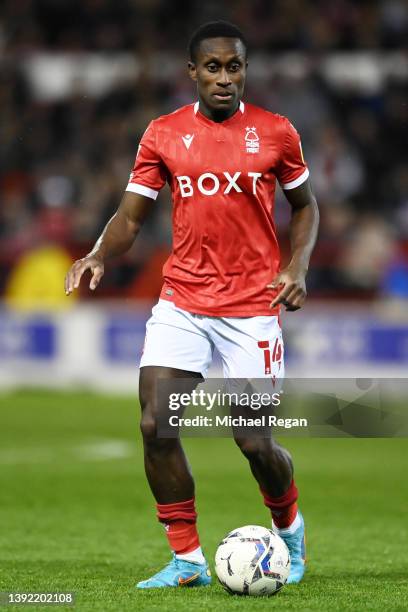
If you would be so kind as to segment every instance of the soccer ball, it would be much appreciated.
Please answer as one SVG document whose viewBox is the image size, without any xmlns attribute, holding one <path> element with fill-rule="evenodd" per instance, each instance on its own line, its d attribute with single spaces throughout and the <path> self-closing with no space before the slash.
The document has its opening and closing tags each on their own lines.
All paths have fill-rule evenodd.
<svg viewBox="0 0 408 612">
<path fill-rule="evenodd" d="M 282 539 L 270 529 L 260 526 L 248 525 L 232 531 L 222 540 L 217 550 L 215 558 L 215 571 L 222 586 L 231 594 L 250 595 L 271 595 L 279 591 L 285 585 L 290 569 L 290 558 L 288 548 Z"/>
</svg>

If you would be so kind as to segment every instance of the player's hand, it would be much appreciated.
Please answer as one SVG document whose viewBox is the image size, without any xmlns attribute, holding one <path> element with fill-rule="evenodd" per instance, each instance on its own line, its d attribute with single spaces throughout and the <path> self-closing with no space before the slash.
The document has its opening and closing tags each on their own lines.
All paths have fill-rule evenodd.
<svg viewBox="0 0 408 612">
<path fill-rule="evenodd" d="M 66 295 L 70 295 L 74 289 L 78 289 L 83 273 L 90 268 L 92 275 L 89 286 L 92 291 L 97 287 L 104 273 L 104 263 L 102 259 L 96 255 L 89 255 L 76 261 L 69 270 L 65 278 L 65 291 Z"/>
<path fill-rule="evenodd" d="M 267 287 L 274 289 L 279 288 L 280 291 L 271 303 L 269 308 L 273 308 L 279 304 L 283 304 L 286 308 L 286 311 L 294 311 L 300 309 L 304 304 L 306 297 L 305 273 L 294 266 L 289 266 L 280 272 L 277 276 Z"/>
</svg>

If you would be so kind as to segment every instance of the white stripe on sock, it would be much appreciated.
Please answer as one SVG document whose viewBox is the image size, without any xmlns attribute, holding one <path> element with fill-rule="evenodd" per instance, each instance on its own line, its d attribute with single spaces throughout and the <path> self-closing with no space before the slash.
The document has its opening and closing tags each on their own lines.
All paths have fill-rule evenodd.
<svg viewBox="0 0 408 612">
<path fill-rule="evenodd" d="M 301 520 L 299 514 L 300 513 L 297 513 L 294 520 L 293 521 L 288 527 L 284 528 L 278 528 L 274 523 L 272 519 L 272 527 L 275 532 L 279 535 L 290 535 L 294 533 L 300 526 L 301 524 Z"/>
<path fill-rule="evenodd" d="M 181 554 L 176 554 L 176 558 L 179 559 L 191 562 L 200 564 L 204 564 L 205 562 L 205 558 L 202 551 L 201 546 L 200 546 L 195 549 L 194 550 L 187 553 Z"/>
</svg>

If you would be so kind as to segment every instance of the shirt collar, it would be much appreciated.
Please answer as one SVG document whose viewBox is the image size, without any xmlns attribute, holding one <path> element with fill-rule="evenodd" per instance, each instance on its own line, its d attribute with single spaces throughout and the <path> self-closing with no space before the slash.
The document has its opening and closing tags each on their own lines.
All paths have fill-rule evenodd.
<svg viewBox="0 0 408 612">
<path fill-rule="evenodd" d="M 208 118 L 200 112 L 199 107 L 199 101 L 195 102 L 193 106 L 194 113 L 199 120 L 205 123 L 213 125 L 224 125 L 241 118 L 244 113 L 245 109 L 245 105 L 241 100 L 239 103 L 239 107 L 237 111 L 230 117 L 224 121 L 219 123 L 215 122 Z"/>
</svg>

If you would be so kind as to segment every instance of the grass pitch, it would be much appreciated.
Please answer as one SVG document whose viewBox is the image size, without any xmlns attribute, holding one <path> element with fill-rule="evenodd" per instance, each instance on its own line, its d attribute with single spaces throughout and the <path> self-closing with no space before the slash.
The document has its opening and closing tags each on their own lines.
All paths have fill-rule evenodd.
<svg viewBox="0 0 408 612">
<path fill-rule="evenodd" d="M 215 580 L 210 588 L 135 591 L 134 584 L 162 567 L 169 557 L 162 526 L 156 522 L 153 501 L 144 477 L 136 400 L 87 394 L 28 391 L 0 396 L 0 526 L 0 591 L 46 592 L 75 591 L 77 610 L 155 610 L 159 611 L 246 610 L 405 610 L 408 606 L 408 547 L 407 526 L 408 506 L 407 483 L 408 457 L 406 440 L 310 439 L 285 439 L 285 445 L 293 452 L 301 506 L 307 522 L 308 571 L 302 584 L 285 587 L 277 596 L 270 598 L 245 598 L 227 595 Z M 247 523 L 271 524 L 246 463 L 230 439 L 193 439 L 184 442 L 196 478 L 199 527 L 203 547 L 212 565 L 217 543 L 230 530 Z"/>
</svg>

